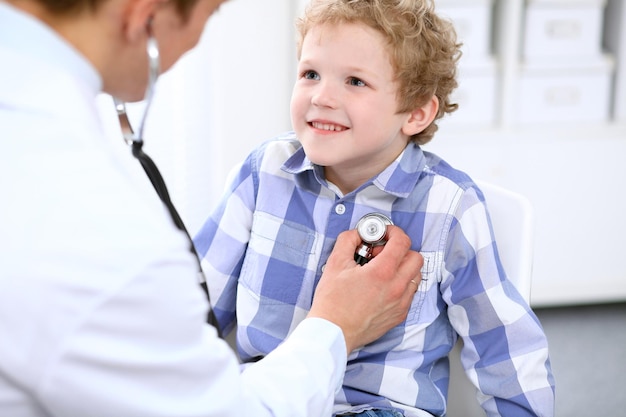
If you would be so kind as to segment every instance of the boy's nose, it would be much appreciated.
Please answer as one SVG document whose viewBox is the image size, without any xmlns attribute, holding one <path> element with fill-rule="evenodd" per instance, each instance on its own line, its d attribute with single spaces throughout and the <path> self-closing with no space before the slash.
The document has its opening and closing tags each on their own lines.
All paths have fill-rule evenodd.
<svg viewBox="0 0 626 417">
<path fill-rule="evenodd" d="M 336 88 L 328 83 L 320 83 L 316 88 L 312 96 L 311 101 L 313 105 L 323 107 L 328 107 L 333 108 L 337 106 L 337 94 Z"/>
</svg>

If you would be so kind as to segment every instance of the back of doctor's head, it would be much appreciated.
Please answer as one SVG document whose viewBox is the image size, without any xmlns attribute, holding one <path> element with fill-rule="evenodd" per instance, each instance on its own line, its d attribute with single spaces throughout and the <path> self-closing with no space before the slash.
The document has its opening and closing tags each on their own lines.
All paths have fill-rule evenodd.
<svg viewBox="0 0 626 417">
<path fill-rule="evenodd" d="M 439 109 L 434 122 L 423 131 L 411 137 L 417 144 L 424 144 L 431 140 L 437 129 L 436 120 L 456 110 L 458 106 L 450 101 L 450 95 L 456 87 L 457 62 L 460 57 L 460 49 L 452 23 L 437 16 L 434 10 L 433 0 L 312 0 L 302 17 L 297 20 L 296 25 L 298 30 L 297 49 L 299 58 L 304 38 L 311 28 L 320 24 L 360 23 L 372 28 L 382 34 L 388 45 L 388 51 L 398 84 L 398 113 L 407 112 L 424 105 L 434 94 L 439 101 Z"/>
<path fill-rule="evenodd" d="M 86 11 L 87 10 L 96 11 L 103 4 L 112 0 L 35 0 L 52 13 L 59 16 L 68 16 Z M 177 10 L 184 19 L 187 19 L 191 10 L 198 0 L 168 0 L 173 3 Z"/>
</svg>

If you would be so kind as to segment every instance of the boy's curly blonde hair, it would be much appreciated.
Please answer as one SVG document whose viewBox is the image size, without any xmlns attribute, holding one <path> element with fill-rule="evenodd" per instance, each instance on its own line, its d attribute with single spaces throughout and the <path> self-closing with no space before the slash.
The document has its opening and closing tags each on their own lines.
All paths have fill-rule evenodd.
<svg viewBox="0 0 626 417">
<path fill-rule="evenodd" d="M 381 33 L 389 46 L 388 50 L 398 85 L 398 113 L 408 112 L 425 104 L 434 94 L 439 102 L 439 108 L 433 123 L 410 139 L 421 145 L 431 140 L 438 127 L 435 121 L 457 109 L 459 105 L 450 102 L 450 95 L 457 86 L 456 76 L 457 64 L 461 54 L 455 31 L 452 23 L 435 15 L 433 0 L 311 0 L 303 16 L 296 21 L 296 27 L 298 31 L 297 48 L 298 58 L 300 57 L 303 40 L 311 28 L 319 24 L 362 23 Z"/>
</svg>

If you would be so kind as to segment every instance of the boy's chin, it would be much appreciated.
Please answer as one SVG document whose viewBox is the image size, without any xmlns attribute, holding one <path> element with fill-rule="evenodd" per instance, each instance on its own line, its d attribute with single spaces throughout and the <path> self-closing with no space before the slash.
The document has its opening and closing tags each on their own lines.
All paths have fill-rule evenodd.
<svg viewBox="0 0 626 417">
<path fill-rule="evenodd" d="M 301 142 L 306 155 L 309 160 L 313 163 L 320 166 L 327 166 L 332 163 L 332 150 L 327 149 L 323 146 L 317 146 L 309 143 L 305 142 Z"/>
</svg>

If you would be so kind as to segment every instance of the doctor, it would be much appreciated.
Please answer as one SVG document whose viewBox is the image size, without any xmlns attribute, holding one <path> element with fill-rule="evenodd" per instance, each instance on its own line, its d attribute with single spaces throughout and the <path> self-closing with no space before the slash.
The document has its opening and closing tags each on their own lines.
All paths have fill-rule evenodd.
<svg viewBox="0 0 626 417">
<path fill-rule="evenodd" d="M 0 155 L 0 409 L 1 416 L 125 416 L 329 416 L 334 392 L 340 385 L 349 352 L 377 338 L 404 319 L 420 278 L 421 256 L 409 250 L 409 238 L 398 228 L 390 227 L 388 244 L 374 260 L 361 268 L 352 258 L 359 241 L 355 230 L 342 234 L 320 280 L 309 314 L 281 347 L 241 374 L 234 354 L 205 321 L 209 306 L 197 283 L 195 262 L 186 237 L 174 225 L 138 163 L 123 143 L 107 141 L 94 101 L 101 90 L 128 102 L 143 99 L 148 83 L 147 43 L 151 35 L 159 42 L 161 71 L 167 70 L 197 42 L 208 17 L 220 6 L 221 0 L 0 0 L 0 138 L 4 147 Z"/>
</svg>

